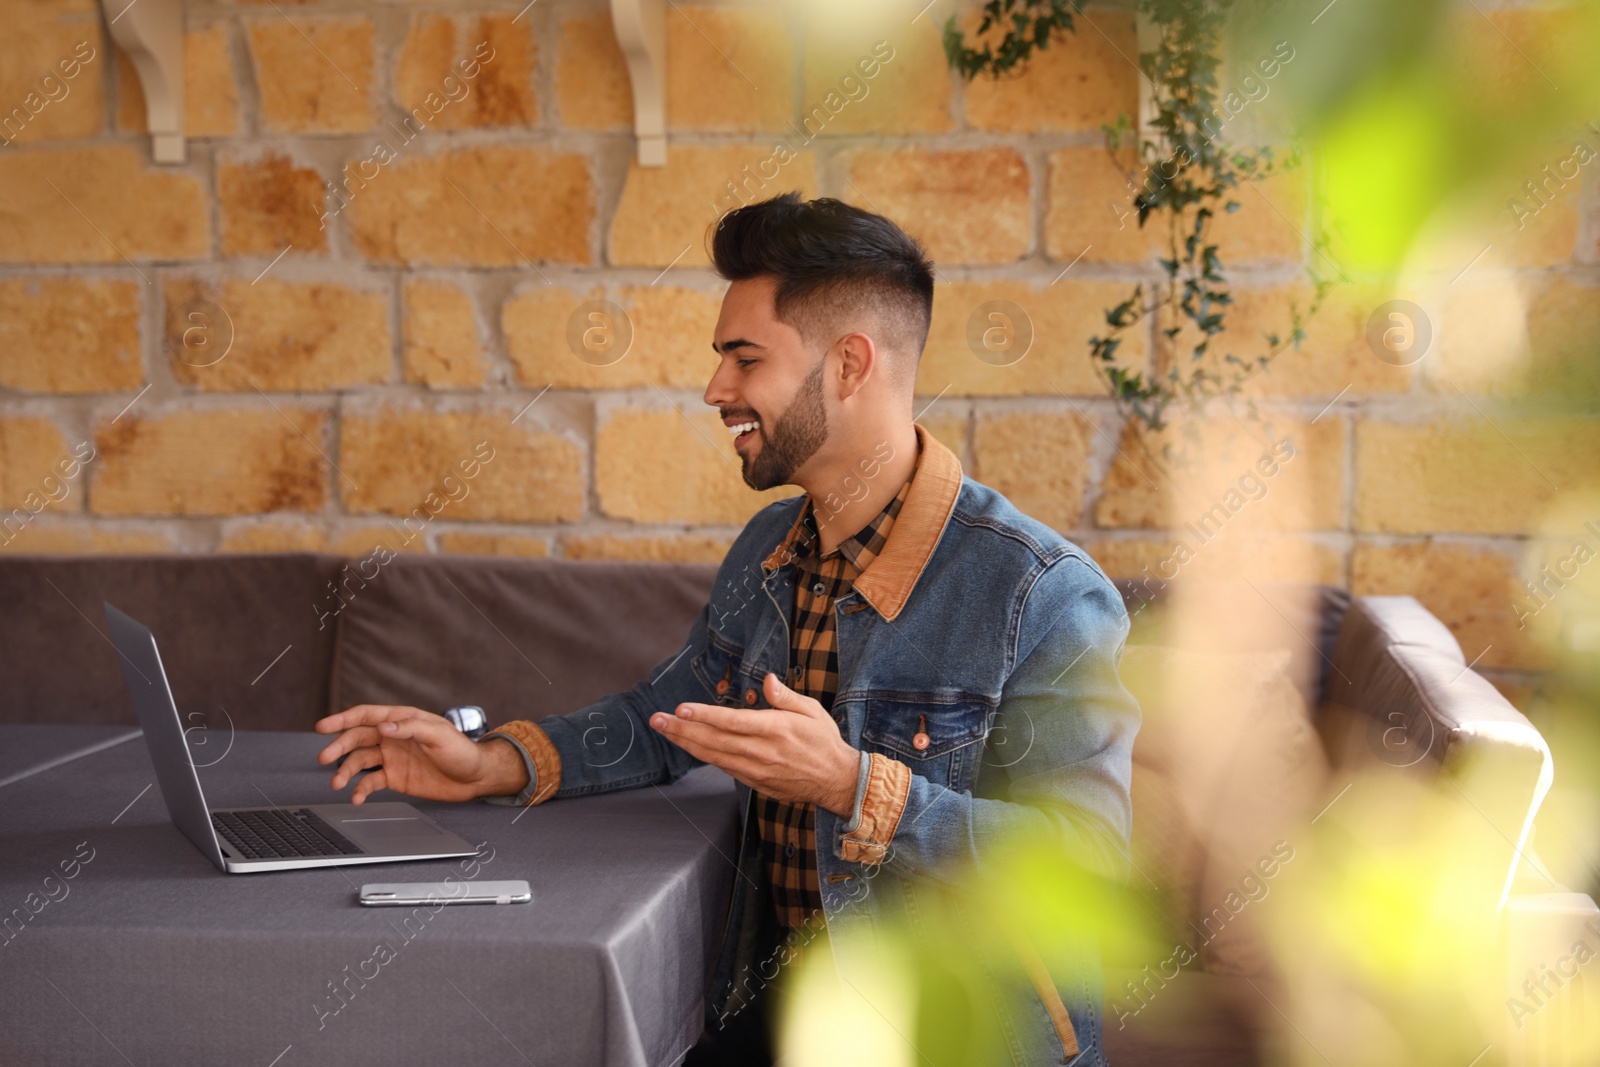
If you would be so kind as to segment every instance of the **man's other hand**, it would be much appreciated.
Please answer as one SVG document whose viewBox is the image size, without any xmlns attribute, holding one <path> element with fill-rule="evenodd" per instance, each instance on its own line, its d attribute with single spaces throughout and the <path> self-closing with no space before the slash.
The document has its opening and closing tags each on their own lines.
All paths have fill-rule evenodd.
<svg viewBox="0 0 1600 1067">
<path fill-rule="evenodd" d="M 513 743 L 499 739 L 480 744 L 465 736 L 446 718 L 411 706 L 358 705 L 319 720 L 314 726 L 318 733 L 338 733 L 338 737 L 317 755 L 320 764 L 340 763 L 330 783 L 335 790 L 343 789 L 359 772 L 368 771 L 355 786 L 350 802 L 360 805 L 369 794 L 384 788 L 423 799 L 462 801 L 478 797 L 517 794 L 529 783 L 526 768 Z"/>
<path fill-rule="evenodd" d="M 846 818 L 854 806 L 860 753 L 842 738 L 839 726 L 817 700 L 792 690 L 770 671 L 762 681 L 770 709 L 745 709 L 691 702 L 676 705 L 675 714 L 657 713 L 650 717 L 650 726 L 694 757 L 717 766 L 747 786 L 780 800 L 814 803 Z"/>
</svg>

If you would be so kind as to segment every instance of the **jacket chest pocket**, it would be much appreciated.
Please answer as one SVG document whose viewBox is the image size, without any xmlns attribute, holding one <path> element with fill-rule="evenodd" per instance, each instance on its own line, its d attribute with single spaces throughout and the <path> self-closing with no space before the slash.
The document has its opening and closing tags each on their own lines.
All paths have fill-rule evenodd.
<svg viewBox="0 0 1600 1067">
<path fill-rule="evenodd" d="M 969 790 L 973 785 L 993 710 L 983 701 L 936 702 L 928 699 L 870 699 L 865 702 L 861 745 L 868 751 L 877 751 L 909 765 L 913 772 L 935 783 L 959 790 Z"/>
<path fill-rule="evenodd" d="M 709 644 L 691 663 L 692 670 L 708 693 L 708 702 L 732 706 L 754 706 L 761 698 L 761 689 L 741 672 L 743 665 L 743 652 L 722 642 L 713 635 Z"/>
</svg>

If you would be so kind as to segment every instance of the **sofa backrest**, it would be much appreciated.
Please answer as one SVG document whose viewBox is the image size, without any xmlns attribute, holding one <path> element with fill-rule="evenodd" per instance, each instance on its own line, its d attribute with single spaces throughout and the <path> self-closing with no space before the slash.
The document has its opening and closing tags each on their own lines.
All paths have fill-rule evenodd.
<svg viewBox="0 0 1600 1067">
<path fill-rule="evenodd" d="M 717 567 L 711 564 L 397 556 L 364 581 L 356 564 L 339 578 L 347 600 L 338 615 L 337 651 L 325 708 L 331 711 L 362 703 L 405 704 L 438 711 L 459 703 L 483 706 L 492 724 L 576 711 L 609 693 L 626 690 L 648 676 L 651 666 L 681 650 L 699 613 L 711 594 Z"/>
<path fill-rule="evenodd" d="M 1486 846 L 1503 855 L 1506 866 L 1501 901 L 1505 900 L 1538 809 L 1554 778 L 1550 751 L 1539 731 L 1488 682 L 1469 667 L 1451 633 L 1412 597 L 1362 597 L 1353 602 L 1336 641 L 1327 700 L 1318 713 L 1318 725 L 1335 768 L 1350 772 L 1384 766 L 1449 788 L 1484 818 Z"/>
<path fill-rule="evenodd" d="M 320 623 L 316 611 L 344 560 L 310 553 L 250 556 L 0 557 L 0 722 L 136 723 L 114 647 L 110 641 L 101 602 L 109 602 L 149 626 L 156 636 L 172 690 L 188 727 L 255 729 L 307 728 L 325 706 L 336 632 L 331 622 Z"/>
</svg>

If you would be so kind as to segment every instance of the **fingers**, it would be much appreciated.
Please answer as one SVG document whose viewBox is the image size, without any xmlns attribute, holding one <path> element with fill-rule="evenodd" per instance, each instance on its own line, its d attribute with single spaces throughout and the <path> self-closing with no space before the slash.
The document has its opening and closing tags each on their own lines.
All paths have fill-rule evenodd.
<svg viewBox="0 0 1600 1067">
<path fill-rule="evenodd" d="M 651 718 L 651 725 L 659 732 L 698 758 L 712 762 L 699 753 L 706 751 L 733 756 L 755 758 L 758 752 L 770 748 L 770 744 L 759 741 L 753 736 L 729 731 L 706 722 L 658 713 Z"/>
<path fill-rule="evenodd" d="M 381 750 L 376 747 L 357 748 L 343 762 L 331 780 L 331 785 L 334 790 L 340 790 L 362 771 L 382 764 Z"/>
<path fill-rule="evenodd" d="M 815 715 L 825 715 L 826 711 L 816 699 L 802 694 L 788 687 L 776 673 L 768 672 L 763 679 L 763 690 L 768 703 L 773 708 L 786 711 Z"/>
<path fill-rule="evenodd" d="M 385 740 L 396 739 L 414 740 L 426 745 L 443 743 L 453 738 L 465 737 L 448 720 L 436 715 L 422 714 L 416 717 L 378 723 L 376 730 L 378 736 Z"/>
<path fill-rule="evenodd" d="M 376 727 L 351 727 L 318 753 L 318 763 L 327 764 L 335 762 L 346 753 L 365 746 L 378 745 L 380 738 Z"/>
<path fill-rule="evenodd" d="M 334 733 L 357 726 L 374 726 L 381 722 L 401 720 L 428 716 L 432 714 L 413 707 L 364 704 L 354 706 L 341 712 L 323 718 L 314 725 L 319 733 Z"/>
<path fill-rule="evenodd" d="M 698 703 L 686 703 L 676 706 L 676 718 L 706 724 L 730 733 L 761 736 L 771 734 L 775 728 L 775 721 L 768 711 L 757 711 Z"/>
<path fill-rule="evenodd" d="M 748 785 L 753 785 L 756 776 L 752 774 L 755 768 L 754 761 L 746 757 L 719 749 L 708 747 L 697 740 L 680 736 L 668 736 L 669 740 L 676 744 L 691 756 L 702 762 L 716 766 Z"/>
<path fill-rule="evenodd" d="M 361 805 L 367 796 L 380 789 L 389 788 L 384 769 L 380 768 L 363 777 L 356 785 L 351 797 L 351 803 L 355 805 Z"/>
</svg>

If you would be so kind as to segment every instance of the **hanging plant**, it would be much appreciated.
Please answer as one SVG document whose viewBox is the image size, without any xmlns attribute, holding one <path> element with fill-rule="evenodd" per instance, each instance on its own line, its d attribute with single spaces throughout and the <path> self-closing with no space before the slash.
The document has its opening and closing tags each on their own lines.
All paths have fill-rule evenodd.
<svg viewBox="0 0 1600 1067">
<path fill-rule="evenodd" d="M 1261 350 L 1241 355 L 1217 342 L 1233 304 L 1221 250 L 1211 237 L 1217 214 L 1238 211 L 1240 186 L 1298 165 L 1297 156 L 1278 157 L 1269 146 L 1251 150 L 1234 149 L 1217 138 L 1219 39 L 1234 0 L 1138 0 L 1137 8 L 1158 32 L 1154 50 L 1139 53 L 1140 67 L 1152 84 L 1152 116 L 1141 132 L 1127 114 L 1103 128 L 1108 152 L 1135 192 L 1132 202 L 1140 228 L 1153 220 L 1166 236 L 1166 255 L 1158 259 L 1165 278 L 1152 287 L 1136 284 L 1126 299 L 1105 311 L 1106 330 L 1090 338 L 1090 358 L 1120 408 L 1152 430 L 1162 430 L 1173 405 L 1197 412 L 1215 397 L 1234 397 L 1279 355 L 1302 344 L 1305 322 L 1318 310 L 1331 283 L 1311 267 L 1312 294 L 1306 308 L 1292 303 L 1284 330 L 1263 334 Z M 983 40 L 997 26 L 1007 30 L 997 46 L 970 47 L 952 16 L 943 29 L 943 42 L 949 63 L 969 81 L 985 73 L 997 79 L 1049 46 L 1055 34 L 1074 31 L 1081 4 L 1054 0 L 991 0 L 984 6 L 976 37 Z M 1116 362 L 1123 338 L 1154 315 L 1162 345 L 1157 371 L 1132 370 Z"/>
</svg>

